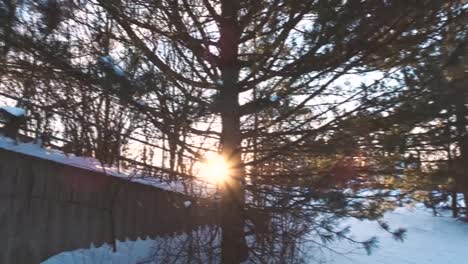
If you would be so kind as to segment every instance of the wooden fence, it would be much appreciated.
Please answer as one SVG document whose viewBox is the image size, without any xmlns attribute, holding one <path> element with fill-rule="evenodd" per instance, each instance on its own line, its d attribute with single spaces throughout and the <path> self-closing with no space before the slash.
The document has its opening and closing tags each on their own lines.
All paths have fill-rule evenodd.
<svg viewBox="0 0 468 264">
<path fill-rule="evenodd" d="M 198 205 L 194 198 L 104 174 L 10 151 L 0 149 L 0 263 L 38 263 L 60 252 L 89 247 L 92 242 L 95 246 L 120 240 L 161 236 L 189 231 L 201 225 L 217 223 L 217 214 L 213 207 Z M 185 201 L 191 201 L 192 206 L 188 207 L 184 206 Z"/>
</svg>

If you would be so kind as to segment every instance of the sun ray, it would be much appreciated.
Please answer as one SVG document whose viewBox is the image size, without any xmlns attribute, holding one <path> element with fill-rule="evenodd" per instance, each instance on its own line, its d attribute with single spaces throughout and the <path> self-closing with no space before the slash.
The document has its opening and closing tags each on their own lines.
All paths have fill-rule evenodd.
<svg viewBox="0 0 468 264">
<path fill-rule="evenodd" d="M 197 175 L 202 178 L 210 182 L 215 183 L 220 183 L 224 181 L 229 175 L 231 170 L 229 164 L 224 157 L 218 154 L 209 154 L 203 161 L 198 164 L 198 171 Z"/>
</svg>

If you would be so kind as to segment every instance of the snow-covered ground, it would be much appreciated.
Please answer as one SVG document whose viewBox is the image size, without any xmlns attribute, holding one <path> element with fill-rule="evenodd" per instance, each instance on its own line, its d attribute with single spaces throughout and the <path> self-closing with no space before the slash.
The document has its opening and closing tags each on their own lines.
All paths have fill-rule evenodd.
<svg viewBox="0 0 468 264">
<path fill-rule="evenodd" d="M 98 248 L 91 247 L 90 249 L 81 249 L 70 252 L 61 253 L 41 263 L 44 264 L 120 264 L 137 264 L 152 254 L 151 248 L 157 243 L 153 240 L 139 240 L 135 241 L 129 241 L 117 242 L 117 252 L 114 253 L 111 246 L 106 244 Z"/>
<path fill-rule="evenodd" d="M 344 242 L 334 242 L 329 246 L 335 250 L 348 253 L 343 255 L 324 250 L 322 257 L 314 259 L 311 263 L 317 263 L 320 258 L 324 261 L 319 263 L 342 264 L 459 264 L 468 263 L 468 224 L 446 216 L 433 217 L 431 211 L 420 206 L 399 208 L 392 212 L 387 212 L 384 218 L 392 227 L 403 227 L 409 231 L 404 242 L 395 241 L 390 234 L 382 230 L 377 223 L 369 221 L 360 221 L 353 219 L 347 220 L 343 224 L 352 226 L 351 232 L 356 239 L 367 239 L 373 236 L 377 236 L 379 240 L 379 248 L 375 249 L 372 255 L 368 256 L 363 249 L 357 249 L 353 246 Z M 47 260 L 42 264 L 73 264 L 106 263 L 119 264 L 138 263 L 154 253 L 154 249 L 163 240 L 139 240 L 132 242 L 118 242 L 117 247 L 117 252 L 113 253 L 110 246 L 106 245 L 99 248 L 84 249 L 60 254 Z M 174 240 L 181 242 L 180 237 Z"/>
<path fill-rule="evenodd" d="M 99 248 L 81 249 L 69 252 L 61 253 L 46 260 L 41 264 L 138 264 L 175 263 L 189 263 L 189 260 L 198 263 L 215 263 L 219 256 L 220 233 L 218 228 L 209 226 L 200 228 L 192 232 L 189 237 L 187 234 L 178 235 L 173 237 L 163 237 L 153 240 L 148 238 L 143 240 L 138 238 L 136 241 L 117 241 L 116 246 L 116 253 L 111 245 L 105 244 Z M 207 249 L 218 248 L 213 251 L 203 251 Z"/>
<path fill-rule="evenodd" d="M 468 223 L 449 217 L 449 213 L 440 216 L 434 217 L 431 211 L 421 205 L 414 207 L 397 208 L 395 211 L 386 213 L 384 219 L 387 222 L 394 228 L 402 227 L 407 229 L 407 234 L 404 242 L 395 241 L 389 233 L 383 230 L 377 223 L 368 221 L 359 221 L 355 219 L 348 220 L 346 223 L 352 227 L 351 233 L 357 238 L 366 239 L 373 236 L 377 236 L 379 240 L 379 247 L 373 251 L 372 255 L 368 256 L 363 250 L 354 250 L 354 252 L 345 255 L 329 254 L 326 263 L 337 264 L 455 264 L 461 264 L 468 263 Z M 338 250 L 347 251 L 352 250 L 349 245 L 342 243 L 335 243 L 334 248 Z"/>
</svg>

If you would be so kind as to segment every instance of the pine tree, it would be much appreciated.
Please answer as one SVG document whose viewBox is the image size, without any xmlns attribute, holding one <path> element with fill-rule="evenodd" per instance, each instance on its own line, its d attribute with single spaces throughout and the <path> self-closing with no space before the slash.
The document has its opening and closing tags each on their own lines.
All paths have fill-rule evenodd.
<svg viewBox="0 0 468 264">
<path fill-rule="evenodd" d="M 466 15 L 442 30 L 437 37 L 417 63 L 409 64 L 402 69 L 400 80 L 402 84 L 394 97 L 383 98 L 381 101 L 382 107 L 389 106 L 386 111 L 388 116 L 380 118 L 393 127 L 380 127 L 388 133 L 395 128 L 399 129 L 395 135 L 403 143 L 402 151 L 408 158 L 401 157 L 399 161 L 408 163 L 410 158 L 418 160 L 418 164 L 409 175 L 414 175 L 417 182 L 410 180 L 408 188 L 428 191 L 431 206 L 441 201 L 433 197 L 432 190 L 443 194 L 447 192 L 451 193 L 453 216 L 458 217 L 457 193 L 464 193 L 466 201 L 466 169 L 464 159 L 466 159 L 466 97 L 466 60 L 467 54 L 466 43 Z M 463 9 L 454 9 L 448 17 L 453 18 L 456 13 L 463 12 Z M 399 146 L 395 141 L 389 146 Z M 442 195 L 441 199 L 447 199 L 448 196 Z M 424 160 L 421 160 L 421 156 L 425 156 Z M 421 168 L 421 161 L 425 165 Z"/>
<path fill-rule="evenodd" d="M 293 157 L 304 143 L 329 137 L 325 134 L 336 126 L 338 122 L 360 109 L 369 108 L 379 95 L 376 91 L 369 94 L 366 87 L 345 87 L 332 89 L 336 81 L 347 74 L 377 70 L 415 62 L 424 54 L 429 38 L 437 34 L 455 19 L 446 19 L 447 14 L 462 1 L 430 0 L 403 4 L 393 1 L 324 0 L 314 1 L 280 0 L 248 1 L 215 0 L 171 0 L 140 2 L 112 0 L 98 0 L 64 4 L 54 1 L 23 1 L 23 10 L 32 16 L 16 17 L 2 31 L 6 49 L 15 54 L 7 58 L 9 70 L 21 64 L 22 70 L 31 64 L 15 56 L 24 53 L 38 63 L 36 69 L 40 74 L 50 73 L 57 79 L 62 77 L 79 84 L 85 83 L 100 93 L 112 95 L 122 105 L 144 114 L 157 130 L 168 139 L 172 156 L 176 150 L 195 159 L 206 149 L 189 143 L 189 138 L 212 138 L 234 170 L 224 184 L 222 193 L 223 263 L 238 263 L 246 258 L 244 230 L 245 184 L 247 175 L 246 166 L 260 166 L 287 154 L 286 161 L 293 162 Z M 346 205 L 336 191 L 327 199 L 337 212 Z M 220 123 L 219 129 L 200 129 L 200 123 L 207 120 Z M 347 102 L 358 102 L 357 108 L 351 110 L 342 106 Z M 105 52 L 99 44 L 107 37 L 110 44 Z M 152 104 L 141 104 L 141 98 L 158 99 Z M 40 21 L 33 19 L 35 10 L 39 10 Z M 107 67 L 107 73 L 97 69 L 104 63 Z M 105 27 L 106 22 L 115 25 L 110 31 Z M 247 149 L 245 142 L 253 142 Z M 293 166 L 285 164 L 286 171 Z"/>
</svg>

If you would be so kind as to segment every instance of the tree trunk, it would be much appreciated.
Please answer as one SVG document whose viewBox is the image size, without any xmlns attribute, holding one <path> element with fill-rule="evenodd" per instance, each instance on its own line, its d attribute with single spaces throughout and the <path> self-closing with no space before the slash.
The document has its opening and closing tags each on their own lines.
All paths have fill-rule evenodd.
<svg viewBox="0 0 468 264">
<path fill-rule="evenodd" d="M 246 260 L 248 254 L 244 234 L 244 184 L 245 170 L 241 167 L 242 162 L 241 149 L 240 108 L 238 100 L 239 96 L 239 90 L 237 86 L 239 76 L 238 55 L 238 44 L 240 36 L 237 19 L 239 7 L 238 1 L 226 0 L 222 0 L 222 17 L 220 21 L 220 65 L 222 82 L 220 86 L 220 97 L 219 95 L 222 126 L 221 144 L 222 150 L 222 154 L 232 168 L 230 175 L 225 181 L 221 189 L 221 204 L 222 250 L 221 263 L 239 263 Z"/>
<path fill-rule="evenodd" d="M 462 192 L 464 196 L 465 206 L 465 220 L 468 221 L 468 135 L 466 135 L 466 130 L 461 143 L 460 144 L 461 154 L 462 168 L 462 172 L 459 179 L 461 187 Z"/>
<path fill-rule="evenodd" d="M 241 166 L 242 160 L 240 148 L 241 146 L 241 138 L 239 108 L 237 89 L 232 81 L 237 78 L 237 72 L 223 71 L 224 84 L 221 93 L 221 99 L 223 107 L 221 115 L 222 123 L 222 136 L 221 143 L 223 156 L 231 167 L 231 172 L 228 178 L 225 180 L 221 189 L 222 194 L 221 199 L 222 212 L 221 223 L 223 231 L 222 246 L 222 263 L 239 263 L 246 259 L 247 252 L 244 234 L 244 187 L 245 169 Z"/>
<path fill-rule="evenodd" d="M 452 203 L 451 207 L 452 209 L 452 216 L 453 218 L 457 218 L 458 216 L 458 208 L 457 193 L 454 189 L 451 193 L 451 197 Z"/>
<path fill-rule="evenodd" d="M 176 180 L 176 174 L 174 173 L 176 170 L 176 162 L 177 146 L 175 138 L 175 130 L 170 132 L 173 133 L 172 135 L 168 135 L 169 151 L 169 164 L 170 172 L 169 176 L 171 180 Z"/>
<path fill-rule="evenodd" d="M 450 190 L 451 199 L 451 203 L 452 217 L 454 218 L 458 218 L 459 212 L 457 197 L 458 192 L 457 188 L 456 183 L 451 183 L 449 188 Z M 452 142 L 450 142 L 447 146 L 446 152 L 447 150 L 448 164 L 448 169 L 449 175 L 453 176 L 455 172 L 454 169 L 452 155 L 451 151 L 450 146 Z M 446 127 L 448 135 L 450 132 L 450 126 Z"/>
<path fill-rule="evenodd" d="M 460 157 L 461 167 L 459 172 L 456 178 L 457 189 L 461 191 L 464 195 L 465 203 L 465 218 L 468 219 L 468 211 L 466 210 L 468 197 L 468 136 L 466 126 L 466 117 L 465 96 L 458 96 L 464 94 L 463 86 L 458 85 L 455 91 L 459 90 L 459 93 L 455 95 L 456 104 L 456 124 L 458 135 L 458 143 L 460 150 Z"/>
</svg>

